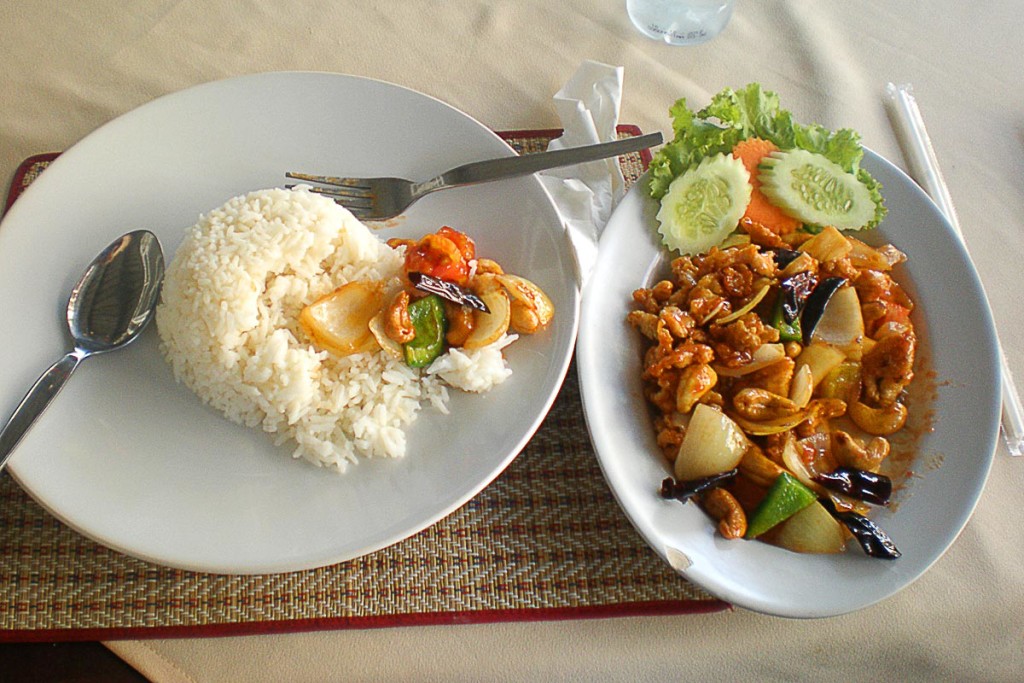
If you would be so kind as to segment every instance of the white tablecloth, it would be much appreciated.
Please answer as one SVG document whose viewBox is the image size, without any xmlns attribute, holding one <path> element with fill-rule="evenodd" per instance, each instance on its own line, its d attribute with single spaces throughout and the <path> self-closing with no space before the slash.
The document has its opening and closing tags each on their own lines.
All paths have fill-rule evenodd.
<svg viewBox="0 0 1024 683">
<path fill-rule="evenodd" d="M 721 88 L 758 81 L 777 93 L 801 120 L 860 130 L 866 145 L 899 163 L 903 160 L 884 105 L 886 81 L 913 83 L 1014 371 L 1024 378 L 1024 317 L 1019 312 L 1020 255 L 1024 254 L 1024 57 L 1019 45 L 1024 11 L 1016 0 L 937 1 L 741 0 L 726 33 L 702 47 L 675 48 L 648 41 L 631 27 L 622 0 L 463 0 L 459 2 L 326 0 L 136 0 L 38 1 L 0 4 L 0 175 L 8 179 L 19 161 L 35 152 L 64 150 L 96 127 L 162 94 L 223 77 L 266 70 L 320 70 L 369 76 L 411 87 L 449 102 L 496 130 L 559 126 L 550 98 L 585 58 L 626 68 L 621 121 L 671 134 L 666 108 L 681 95 L 700 105 Z M 738 610 L 711 615 L 361 630 L 250 637 L 111 642 L 108 646 L 155 681 L 492 680 L 1024 680 L 1024 460 L 1011 459 L 1001 443 L 992 474 L 974 516 L 952 549 L 919 581 L 884 603 L 847 616 L 815 621 L 787 621 Z"/>
</svg>

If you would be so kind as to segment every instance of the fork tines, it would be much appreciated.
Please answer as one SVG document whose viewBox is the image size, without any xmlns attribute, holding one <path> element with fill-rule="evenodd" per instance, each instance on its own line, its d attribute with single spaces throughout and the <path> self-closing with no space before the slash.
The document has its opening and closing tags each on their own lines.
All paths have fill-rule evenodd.
<svg viewBox="0 0 1024 683">
<path fill-rule="evenodd" d="M 315 175 L 302 173 L 286 172 L 285 176 L 292 179 L 323 184 L 331 187 L 324 187 L 310 186 L 310 190 L 339 200 L 346 206 L 360 207 L 369 209 L 372 205 L 373 195 L 370 186 L 362 179 Z M 290 189 L 296 185 L 286 185 Z"/>
</svg>

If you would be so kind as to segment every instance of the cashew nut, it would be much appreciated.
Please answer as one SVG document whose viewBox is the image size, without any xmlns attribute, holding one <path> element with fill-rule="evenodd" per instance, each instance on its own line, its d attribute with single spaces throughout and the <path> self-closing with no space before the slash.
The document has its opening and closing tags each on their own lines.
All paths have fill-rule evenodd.
<svg viewBox="0 0 1024 683">
<path fill-rule="evenodd" d="M 474 329 L 475 321 L 473 310 L 465 306 L 445 301 L 444 306 L 446 318 L 448 322 L 448 329 L 446 333 L 446 341 L 450 346 L 461 347 Z"/>
<path fill-rule="evenodd" d="M 519 333 L 526 334 L 533 334 L 542 327 L 540 318 L 536 310 L 519 300 L 513 299 L 511 302 L 511 313 L 510 326 Z"/>
<path fill-rule="evenodd" d="M 849 404 L 848 415 L 859 428 L 872 435 L 884 436 L 894 433 L 903 427 L 907 419 L 908 411 L 902 403 L 894 402 L 877 408 L 869 406 L 858 400 Z"/>
<path fill-rule="evenodd" d="M 770 420 L 787 417 L 795 414 L 801 410 L 792 400 L 763 389 L 750 387 L 741 390 L 733 396 L 733 406 L 740 415 L 750 420 L 757 421 Z"/>
<path fill-rule="evenodd" d="M 913 367 L 915 358 L 916 337 L 911 328 L 901 333 L 888 335 L 880 338 L 874 346 L 864 356 L 862 361 L 864 388 L 867 398 L 875 403 L 886 404 L 894 402 L 914 377 Z"/>
<path fill-rule="evenodd" d="M 738 501 L 724 488 L 713 488 L 700 498 L 700 503 L 711 518 L 718 522 L 718 532 L 727 539 L 741 539 L 746 531 L 746 514 L 740 506 Z"/>
<path fill-rule="evenodd" d="M 500 275 L 504 273 L 502 267 L 496 262 L 490 259 L 484 258 L 479 258 L 476 262 L 476 268 L 475 272 L 479 274 L 488 273 Z"/>
<path fill-rule="evenodd" d="M 705 510 L 718 524 L 718 531 L 727 539 L 737 539 L 743 537 L 747 529 L 747 519 L 744 511 L 734 496 L 726 490 L 721 488 L 714 488 L 702 496 L 702 504 Z"/>
<path fill-rule="evenodd" d="M 890 451 L 890 444 L 885 438 L 878 436 L 871 439 L 866 446 L 861 444 L 849 434 L 838 429 L 832 436 L 832 452 L 837 461 L 842 465 L 876 473 L 882 462 L 888 455 Z"/>
<path fill-rule="evenodd" d="M 848 406 L 845 400 L 834 398 L 812 399 L 808 406 L 807 419 L 796 428 L 797 436 L 803 438 L 819 432 L 828 431 L 828 419 L 839 417 L 847 413 Z"/>
<path fill-rule="evenodd" d="M 518 332 L 525 334 L 532 334 L 547 325 L 553 317 L 555 312 L 553 303 L 543 290 L 531 281 L 523 277 L 510 274 L 502 273 L 495 276 L 511 297 L 513 301 L 511 327 Z"/>
<path fill-rule="evenodd" d="M 740 472 L 757 484 L 766 487 L 770 486 L 784 470 L 775 462 L 768 458 L 758 446 L 751 444 L 744 454 L 738 466 Z"/>
</svg>

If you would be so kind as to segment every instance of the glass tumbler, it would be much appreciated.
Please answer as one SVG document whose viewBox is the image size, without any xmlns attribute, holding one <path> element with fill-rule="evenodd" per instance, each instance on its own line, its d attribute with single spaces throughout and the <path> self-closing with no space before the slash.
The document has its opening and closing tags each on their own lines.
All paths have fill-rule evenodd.
<svg viewBox="0 0 1024 683">
<path fill-rule="evenodd" d="M 735 0 L 626 0 L 627 12 L 632 22 L 638 30 L 649 38 L 672 45 L 697 45 L 712 39 L 724 29 L 732 16 Z"/>
</svg>

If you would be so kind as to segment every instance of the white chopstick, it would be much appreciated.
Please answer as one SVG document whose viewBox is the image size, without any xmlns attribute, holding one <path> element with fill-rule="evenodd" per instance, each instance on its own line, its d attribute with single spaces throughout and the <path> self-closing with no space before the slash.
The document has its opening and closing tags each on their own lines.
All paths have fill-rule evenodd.
<svg viewBox="0 0 1024 683">
<path fill-rule="evenodd" d="M 888 82 L 886 89 L 891 99 L 898 127 L 897 132 L 909 165 L 911 174 L 936 203 L 947 217 L 964 247 L 967 247 L 949 191 L 941 173 L 936 156 L 912 91 L 910 84 L 895 85 Z M 1024 409 L 1000 343 L 999 350 L 1002 381 L 1002 432 L 1011 456 L 1021 456 L 1024 452 Z"/>
</svg>

